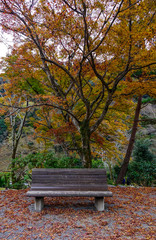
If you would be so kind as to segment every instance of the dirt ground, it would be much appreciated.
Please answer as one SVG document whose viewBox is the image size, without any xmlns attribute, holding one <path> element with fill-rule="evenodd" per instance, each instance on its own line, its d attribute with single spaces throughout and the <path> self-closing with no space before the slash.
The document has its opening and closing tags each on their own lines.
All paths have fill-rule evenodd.
<svg viewBox="0 0 156 240">
<path fill-rule="evenodd" d="M 53 239 L 60 240 L 96 240 L 100 239 L 113 240 L 119 239 L 146 240 L 146 239 L 155 240 L 155 227 L 154 222 L 156 219 L 156 203 L 155 199 L 156 188 L 114 187 L 110 187 L 109 190 L 113 192 L 113 197 L 105 198 L 106 211 L 98 212 L 94 207 L 94 198 L 77 198 L 71 197 L 45 198 L 45 207 L 41 213 L 35 213 L 33 207 L 34 199 L 26 196 L 27 190 L 8 190 L 0 191 L 0 239 L 21 240 L 31 240 L 35 239 L 40 240 L 49 240 Z"/>
</svg>

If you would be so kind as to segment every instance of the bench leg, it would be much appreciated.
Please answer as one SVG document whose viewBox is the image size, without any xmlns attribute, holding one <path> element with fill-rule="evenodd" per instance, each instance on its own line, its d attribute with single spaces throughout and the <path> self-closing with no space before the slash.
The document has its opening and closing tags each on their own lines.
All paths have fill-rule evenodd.
<svg viewBox="0 0 156 240">
<path fill-rule="evenodd" d="M 104 197 L 95 197 L 95 206 L 98 211 L 103 211 L 105 209 L 104 206 Z"/>
<path fill-rule="evenodd" d="M 44 198 L 42 197 L 35 197 L 35 202 L 34 206 L 35 210 L 36 211 L 40 212 L 42 210 L 44 206 Z"/>
</svg>

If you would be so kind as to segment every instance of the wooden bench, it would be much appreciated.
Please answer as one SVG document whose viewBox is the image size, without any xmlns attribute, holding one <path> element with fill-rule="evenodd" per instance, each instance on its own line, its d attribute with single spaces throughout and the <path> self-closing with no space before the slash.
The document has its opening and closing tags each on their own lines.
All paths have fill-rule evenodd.
<svg viewBox="0 0 156 240">
<path fill-rule="evenodd" d="M 104 211 L 104 197 L 111 197 L 113 192 L 108 191 L 108 187 L 106 177 L 106 171 L 103 169 L 33 169 L 32 174 L 32 183 L 30 191 L 27 192 L 27 196 L 31 197 L 35 197 L 35 211 L 41 211 L 44 206 L 44 197 L 56 197 L 60 196 L 64 197 L 81 197 L 79 196 L 86 197 L 95 197 L 95 206 L 98 211 Z"/>
</svg>

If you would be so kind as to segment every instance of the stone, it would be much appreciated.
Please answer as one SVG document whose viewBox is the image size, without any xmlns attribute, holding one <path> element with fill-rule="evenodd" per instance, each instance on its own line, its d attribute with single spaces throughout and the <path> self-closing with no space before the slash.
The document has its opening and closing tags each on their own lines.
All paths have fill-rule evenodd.
<svg viewBox="0 0 156 240">
<path fill-rule="evenodd" d="M 39 212 L 43 209 L 44 205 L 44 198 L 42 197 L 35 197 L 35 204 L 34 205 L 35 211 Z"/>
<path fill-rule="evenodd" d="M 95 206 L 98 211 L 103 211 L 105 209 L 104 206 L 104 197 L 95 197 Z"/>
</svg>

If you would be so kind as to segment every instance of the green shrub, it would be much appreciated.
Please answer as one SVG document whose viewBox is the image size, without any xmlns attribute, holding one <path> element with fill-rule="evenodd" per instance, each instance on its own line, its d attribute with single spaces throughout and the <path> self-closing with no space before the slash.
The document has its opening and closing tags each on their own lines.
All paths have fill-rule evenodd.
<svg viewBox="0 0 156 240">
<path fill-rule="evenodd" d="M 15 159 L 11 160 L 14 166 L 15 167 L 11 170 L 14 171 L 16 180 L 14 184 L 11 187 L 16 189 L 25 188 L 30 185 L 31 181 L 31 177 L 32 169 L 35 168 L 80 168 L 82 167 L 80 159 L 79 159 L 75 157 L 68 157 L 64 155 L 60 155 L 59 158 L 53 151 L 46 153 L 38 153 L 30 154 L 25 157 L 19 157 Z"/>
<path fill-rule="evenodd" d="M 127 175 L 131 180 L 133 182 L 139 185 L 148 186 L 149 186 L 153 185 L 156 178 L 156 160 L 153 154 L 149 151 L 150 142 L 146 140 L 140 140 L 136 142 L 133 153 L 133 160 L 129 165 Z"/>
<path fill-rule="evenodd" d="M 31 181 L 31 172 L 32 168 L 36 168 L 44 166 L 43 165 L 43 161 L 44 159 L 42 154 L 38 153 L 34 154 L 30 154 L 25 157 L 19 157 L 15 159 L 12 159 L 12 163 L 14 166 L 15 167 L 11 170 L 15 173 L 15 178 L 16 178 L 15 182 L 12 186 L 12 188 L 18 189 L 23 188 L 25 188 L 30 185 Z"/>
<path fill-rule="evenodd" d="M 77 168 L 82 167 L 81 162 L 78 158 L 74 157 L 70 157 L 63 155 L 59 155 L 59 157 L 53 152 L 52 151 L 44 155 L 44 162 L 43 167 L 46 168 Z"/>
<path fill-rule="evenodd" d="M 25 188 L 30 185 L 31 181 L 31 177 L 32 169 L 35 168 L 82 168 L 82 163 L 81 159 L 80 159 L 75 156 L 70 157 L 62 154 L 57 155 L 52 151 L 51 151 L 47 153 L 38 153 L 30 154 L 25 157 L 20 157 L 13 160 L 12 161 L 14 166 L 16 166 L 12 169 L 15 173 L 16 181 L 12 186 L 12 188 L 16 188 L 17 189 L 21 188 Z M 102 160 L 100 159 L 93 159 L 92 162 L 92 168 L 104 168 L 104 164 Z"/>
<path fill-rule="evenodd" d="M 9 188 L 10 187 L 10 183 L 11 173 L 9 172 L 0 172 L 0 187 Z"/>
<path fill-rule="evenodd" d="M 92 160 L 92 168 L 104 168 L 104 161 L 103 163 L 102 159 L 101 159 L 96 158 Z"/>
<path fill-rule="evenodd" d="M 150 147 L 150 143 L 148 139 L 142 139 L 137 141 L 136 141 L 133 152 L 132 159 L 133 159 L 129 164 L 127 172 L 125 178 L 125 183 L 127 182 L 126 180 L 129 179 L 132 184 L 135 184 L 143 186 L 151 186 L 155 185 L 156 173 L 156 160 L 155 156 L 151 153 L 149 147 Z M 121 163 L 119 163 L 113 167 L 113 172 L 114 180 L 116 180 L 120 171 L 121 167 Z M 108 173 L 108 181 L 110 177 Z"/>
</svg>

